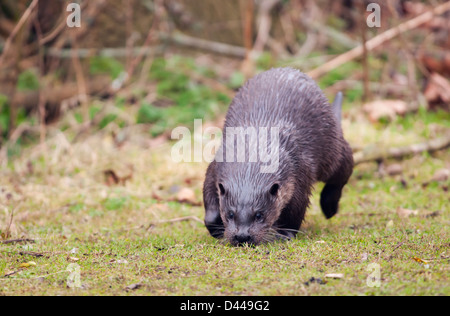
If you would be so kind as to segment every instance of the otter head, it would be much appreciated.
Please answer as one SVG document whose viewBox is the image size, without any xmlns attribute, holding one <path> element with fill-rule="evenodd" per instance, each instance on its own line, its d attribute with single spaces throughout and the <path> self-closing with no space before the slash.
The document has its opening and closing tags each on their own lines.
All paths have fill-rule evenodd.
<svg viewBox="0 0 450 316">
<path fill-rule="evenodd" d="M 257 181 L 254 177 L 250 182 L 227 185 L 227 181 L 217 182 L 217 188 L 219 196 L 220 214 L 225 227 L 224 237 L 229 243 L 235 246 L 246 244 L 255 245 L 273 240 L 276 236 L 276 229 L 275 225 L 283 209 L 292 197 L 293 189 L 292 182 L 288 181 L 283 183 L 279 181 Z"/>
</svg>

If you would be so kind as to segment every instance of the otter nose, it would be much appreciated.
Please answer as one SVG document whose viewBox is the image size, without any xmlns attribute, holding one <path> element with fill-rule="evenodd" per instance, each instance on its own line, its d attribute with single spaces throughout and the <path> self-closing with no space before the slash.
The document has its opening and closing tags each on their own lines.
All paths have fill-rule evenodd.
<svg viewBox="0 0 450 316">
<path fill-rule="evenodd" d="M 248 244 L 251 240 L 251 236 L 247 234 L 238 234 L 240 235 L 235 235 L 235 239 L 238 244 L 242 244 L 247 242 Z"/>
</svg>

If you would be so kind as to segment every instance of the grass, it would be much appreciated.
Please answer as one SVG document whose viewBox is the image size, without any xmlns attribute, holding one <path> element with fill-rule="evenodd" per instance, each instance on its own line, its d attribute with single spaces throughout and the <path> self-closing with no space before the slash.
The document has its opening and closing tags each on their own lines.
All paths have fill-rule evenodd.
<svg viewBox="0 0 450 316">
<path fill-rule="evenodd" d="M 89 137 L 85 142 L 63 147 L 59 138 L 49 139 L 46 149 L 33 147 L 26 150 L 6 168 L 2 169 L 0 193 L 3 207 L 0 218 L 3 234 L 13 209 L 12 238 L 32 238 L 36 243 L 0 245 L 0 276 L 13 272 L 19 272 L 9 277 L 0 277 L 0 295 L 295 295 L 449 295 L 449 215 L 448 181 L 422 186 L 437 170 L 448 167 L 449 151 L 412 157 L 402 162 L 403 176 L 381 177 L 373 163 L 358 166 L 343 195 L 340 215 L 329 221 L 325 220 L 318 205 L 318 197 L 322 184 L 317 185 L 306 222 L 297 238 L 289 242 L 277 242 L 253 248 L 247 247 L 234 248 L 210 238 L 202 224 L 192 221 L 149 225 L 158 221 L 192 215 L 203 218 L 203 209 L 185 204 L 155 200 L 152 191 L 169 200 L 182 187 L 193 188 L 197 200 L 201 201 L 201 188 L 206 165 L 202 163 L 174 164 L 170 158 L 170 144 L 150 149 L 140 146 L 136 132 L 121 149 L 116 148 L 110 134 L 105 131 Z M 119 174 L 128 173 L 132 165 L 133 178 L 123 186 L 106 186 L 102 171 L 110 168 Z M 71 263 L 79 266 L 81 287 L 75 289 L 66 287 Z M 380 288 L 367 286 L 367 279 L 373 271 L 368 268 L 374 263 L 380 266 L 381 284 Z M 396 212 L 399 207 L 418 210 L 418 215 L 402 219 Z M 307 283 L 312 277 L 324 279 L 327 284 Z M 324 277 L 331 273 L 344 274 L 342 279 L 331 279 Z M 387 136 L 395 140 L 396 129 L 390 125 Z M 37 264 L 21 270 L 20 265 L 31 261 Z M 132 291 L 125 288 L 133 284 L 142 284 L 138 289 Z M 35 252 L 44 255 L 37 258 L 25 252 Z M 415 261 L 413 257 L 427 260 L 427 264 Z M 404 128 L 400 121 L 396 127 Z"/>
<path fill-rule="evenodd" d="M 9 163 L 0 168 L 0 233 L 7 239 L 30 238 L 34 243 L 0 244 L 0 295 L 356 295 L 450 295 L 449 277 L 450 213 L 448 191 L 449 181 L 428 183 L 437 170 L 450 169 L 450 152 L 446 150 L 431 154 L 426 153 L 397 162 L 387 160 L 386 165 L 396 163 L 401 165 L 403 174 L 395 176 L 383 175 L 375 163 L 358 165 L 342 197 L 340 214 L 328 222 L 322 214 L 318 202 L 322 184 L 317 184 L 306 220 L 297 238 L 289 242 L 277 242 L 256 247 L 232 247 L 210 237 L 202 224 L 195 221 L 169 223 L 163 221 L 188 216 L 203 218 L 204 208 L 176 202 L 177 193 L 184 188 L 192 189 L 196 202 L 200 202 L 206 163 L 172 163 L 170 143 L 149 144 L 151 137 L 179 125 L 191 126 L 194 118 L 212 119 L 229 100 L 176 72 L 179 67 L 186 71 L 200 71 L 184 60 L 173 59 L 168 61 L 158 60 L 153 64 L 152 75 L 158 97 L 170 100 L 170 106 L 161 106 L 143 101 L 128 107 L 122 99 L 115 100 L 114 113 L 105 116 L 94 133 L 75 143 L 70 141 L 75 135 L 70 126 L 78 122 L 79 108 L 69 112 L 61 121 L 62 131 L 49 127 L 49 137 L 44 146 L 15 147 Z M 400 146 L 420 142 L 439 135 L 449 127 L 447 113 L 420 111 L 392 121 L 373 124 L 368 122 L 358 106 L 347 102 L 344 111 L 343 129 L 346 137 L 353 146 Z M 91 72 L 106 72 L 116 76 L 122 70 L 119 64 L 106 60 L 92 60 Z M 113 185 L 105 179 L 105 170 L 112 170 L 120 178 L 132 177 L 125 184 Z M 367 282 L 373 272 L 374 263 L 380 270 L 380 287 L 369 287 Z M 405 218 L 398 215 L 398 208 L 412 209 L 418 213 Z M 230 86 L 239 86 L 242 79 L 237 72 L 230 80 Z M 97 102 L 91 109 L 91 116 L 100 111 L 102 104 Z M 79 270 L 79 287 L 67 287 L 76 278 Z M 343 278 L 333 279 L 325 276 L 333 273 L 342 274 Z M 336 80 L 334 72 L 322 84 Z M 259 66 L 271 63 L 270 59 L 262 58 Z M 24 83 L 33 82 L 32 76 L 24 76 Z M 126 289 L 132 284 L 141 284 L 135 290 Z M 30 262 L 36 263 L 25 268 L 20 265 Z M 312 277 L 326 282 L 310 282 Z M 1 114 L 8 108 L 0 105 Z"/>
</svg>

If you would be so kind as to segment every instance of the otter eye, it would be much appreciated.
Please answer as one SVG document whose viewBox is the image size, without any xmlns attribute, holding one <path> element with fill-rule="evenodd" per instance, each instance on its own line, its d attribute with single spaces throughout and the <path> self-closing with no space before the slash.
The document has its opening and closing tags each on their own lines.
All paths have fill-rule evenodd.
<svg viewBox="0 0 450 316">
<path fill-rule="evenodd" d="M 280 184 L 277 183 L 273 184 L 269 191 L 271 195 L 276 195 L 279 189 L 279 185 Z"/>
<path fill-rule="evenodd" d="M 255 220 L 257 221 L 261 221 L 263 218 L 263 216 L 262 212 L 256 212 L 255 216 Z"/>
<path fill-rule="evenodd" d="M 230 211 L 229 211 L 227 215 L 228 220 L 233 220 L 235 215 L 234 216 L 234 212 Z"/>
</svg>

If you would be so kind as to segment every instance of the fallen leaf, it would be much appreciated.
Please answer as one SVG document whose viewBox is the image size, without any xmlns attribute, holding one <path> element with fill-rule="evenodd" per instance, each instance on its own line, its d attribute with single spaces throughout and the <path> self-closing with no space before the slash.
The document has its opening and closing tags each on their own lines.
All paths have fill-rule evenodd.
<svg viewBox="0 0 450 316">
<path fill-rule="evenodd" d="M 445 109 L 449 109 L 450 99 L 450 81 L 444 77 L 436 73 L 432 73 L 429 77 L 428 83 L 425 89 L 424 94 L 425 97 L 429 103 L 430 107 L 433 108 L 437 106 L 441 106 Z"/>
<path fill-rule="evenodd" d="M 368 253 L 363 253 L 361 256 L 361 260 L 364 262 L 368 260 Z"/>
<path fill-rule="evenodd" d="M 133 291 L 138 289 L 142 287 L 142 284 L 138 283 L 139 284 L 134 284 L 130 285 L 125 288 L 126 291 Z"/>
<path fill-rule="evenodd" d="M 442 182 L 447 181 L 450 177 L 450 170 L 448 169 L 443 169 L 436 171 L 436 172 L 433 176 L 431 180 L 431 181 Z"/>
<path fill-rule="evenodd" d="M 119 178 L 113 170 L 105 170 L 104 172 L 105 180 L 105 184 L 109 186 L 115 185 L 119 184 L 120 179 Z"/>
<path fill-rule="evenodd" d="M 32 266 L 36 266 L 37 264 L 35 262 L 31 261 L 29 262 L 20 264 L 19 267 L 20 268 L 28 268 Z"/>
<path fill-rule="evenodd" d="M 332 274 L 334 273 L 325 275 L 326 278 L 340 279 L 344 278 L 344 274 Z"/>
<path fill-rule="evenodd" d="M 413 210 L 402 208 L 398 208 L 397 211 L 397 215 L 402 218 L 407 218 L 411 216 L 415 216 L 419 215 L 419 211 L 417 210 Z"/>
<path fill-rule="evenodd" d="M 125 185 L 127 181 L 132 179 L 133 173 L 133 171 L 131 167 L 131 172 L 129 175 L 122 177 L 118 176 L 116 172 L 114 170 L 110 169 L 106 170 L 103 172 L 105 177 L 105 184 L 108 186 L 119 185 Z"/>
<path fill-rule="evenodd" d="M 195 192 L 191 189 L 187 188 L 184 188 L 180 190 L 177 195 L 177 199 L 179 202 L 183 202 L 194 203 L 196 202 Z"/>
<path fill-rule="evenodd" d="M 79 258 L 74 257 L 70 257 L 69 256 L 68 261 L 76 262 L 80 260 Z"/>
<path fill-rule="evenodd" d="M 402 174 L 403 170 L 403 168 L 401 164 L 393 164 L 386 167 L 386 172 L 389 176 L 393 176 L 397 175 Z"/>
<path fill-rule="evenodd" d="M 389 229 L 393 227 L 394 226 L 394 222 L 395 221 L 391 220 L 386 224 L 386 229 Z"/>
<path fill-rule="evenodd" d="M 368 103 L 363 106 L 364 111 L 368 114 L 369 118 L 372 122 L 376 122 L 383 118 L 387 118 L 391 120 L 395 118 L 398 115 L 402 115 L 406 113 L 408 109 L 407 103 L 401 100 L 378 100 Z"/>
<path fill-rule="evenodd" d="M 420 258 L 416 257 L 412 257 L 413 259 L 414 260 L 419 263 L 426 264 L 428 264 L 428 262 Z"/>
<path fill-rule="evenodd" d="M 425 267 L 424 268 L 428 269 L 430 267 L 429 262 L 417 257 L 412 257 L 412 259 L 421 264 Z"/>
</svg>

